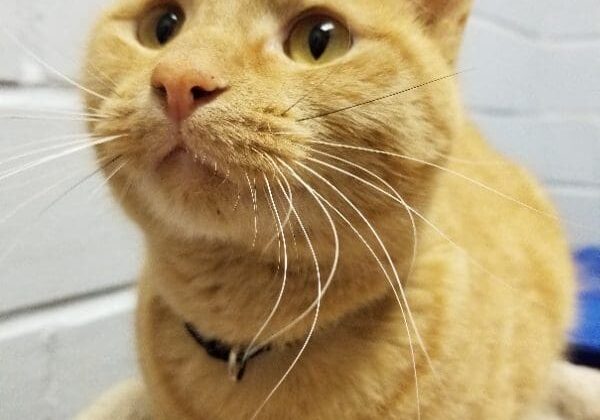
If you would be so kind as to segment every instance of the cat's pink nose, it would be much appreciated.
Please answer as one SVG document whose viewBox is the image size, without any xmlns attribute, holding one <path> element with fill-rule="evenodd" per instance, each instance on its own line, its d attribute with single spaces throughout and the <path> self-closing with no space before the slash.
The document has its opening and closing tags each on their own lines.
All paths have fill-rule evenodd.
<svg viewBox="0 0 600 420">
<path fill-rule="evenodd" d="M 163 62 L 156 67 L 152 75 L 151 84 L 156 95 L 164 99 L 167 114 L 175 123 L 180 123 L 188 118 L 198 107 L 207 103 L 214 99 L 225 90 L 226 85 L 214 76 L 199 70 L 178 60 L 171 63 L 167 62 Z"/>
</svg>

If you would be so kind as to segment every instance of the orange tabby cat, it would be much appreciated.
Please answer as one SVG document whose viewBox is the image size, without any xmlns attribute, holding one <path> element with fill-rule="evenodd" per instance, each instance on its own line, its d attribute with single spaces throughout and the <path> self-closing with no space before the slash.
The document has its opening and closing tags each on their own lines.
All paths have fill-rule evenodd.
<svg viewBox="0 0 600 420">
<path fill-rule="evenodd" d="M 468 0 L 121 0 L 104 15 L 92 36 L 87 71 L 102 76 L 86 80 L 88 111 L 112 116 L 91 123 L 92 134 L 108 139 L 96 147 L 118 200 L 146 234 L 147 260 L 141 277 L 137 325 L 139 355 L 145 381 L 123 386 L 82 418 L 91 419 L 348 419 L 522 419 L 540 398 L 551 366 L 560 356 L 571 317 L 573 275 L 565 240 L 546 196 L 523 170 L 506 162 L 487 145 L 462 111 L 453 74 L 462 33 L 472 1 Z"/>
</svg>

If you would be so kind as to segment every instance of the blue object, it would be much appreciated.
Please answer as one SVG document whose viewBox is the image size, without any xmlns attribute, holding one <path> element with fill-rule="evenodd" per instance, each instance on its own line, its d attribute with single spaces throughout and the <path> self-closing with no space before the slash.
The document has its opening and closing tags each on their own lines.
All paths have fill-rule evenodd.
<svg viewBox="0 0 600 420">
<path fill-rule="evenodd" d="M 578 323 L 577 328 L 572 332 L 571 336 L 572 358 L 575 363 L 583 364 L 595 367 L 600 367 L 600 247 L 591 247 L 580 250 L 575 255 L 575 259 L 579 270 L 580 286 L 579 298 Z"/>
</svg>

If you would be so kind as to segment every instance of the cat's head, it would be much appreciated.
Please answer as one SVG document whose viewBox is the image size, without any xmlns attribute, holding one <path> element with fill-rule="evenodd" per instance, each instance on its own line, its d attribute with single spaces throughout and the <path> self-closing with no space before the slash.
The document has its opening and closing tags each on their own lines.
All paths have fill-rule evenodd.
<svg viewBox="0 0 600 420">
<path fill-rule="evenodd" d="M 325 199 L 348 215 L 349 202 L 341 197 L 336 188 L 373 220 L 399 206 L 379 191 L 333 167 L 352 173 L 384 189 L 393 185 L 409 204 L 421 207 L 433 181 L 432 168 L 420 161 L 440 163 L 451 148 L 460 116 L 453 79 L 434 81 L 451 74 L 471 0 L 121 0 L 105 14 L 93 32 L 87 60 L 85 85 L 98 94 L 87 94 L 88 108 L 102 115 L 89 129 L 99 137 L 120 136 L 96 147 L 119 200 L 147 231 L 161 231 L 183 236 L 224 238 L 248 245 L 252 240 L 252 230 L 273 232 L 277 211 L 283 220 L 291 198 L 308 226 L 324 224 L 323 207 L 332 212 Z M 365 148 L 401 154 L 408 160 L 358 149 Z"/>
</svg>

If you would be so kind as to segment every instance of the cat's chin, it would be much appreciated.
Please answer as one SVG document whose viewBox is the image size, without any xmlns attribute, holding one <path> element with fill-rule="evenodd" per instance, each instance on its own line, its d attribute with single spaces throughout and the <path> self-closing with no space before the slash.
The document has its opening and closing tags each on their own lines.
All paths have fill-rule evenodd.
<svg viewBox="0 0 600 420">
<path fill-rule="evenodd" d="M 166 153 L 158 162 L 155 168 L 157 175 L 164 181 L 171 180 L 188 184 L 188 185 L 197 184 L 200 186 L 208 187 L 221 184 L 226 181 L 228 174 L 222 166 L 221 168 L 217 161 L 208 155 L 196 153 L 185 146 L 181 145 L 177 145 Z"/>
</svg>

